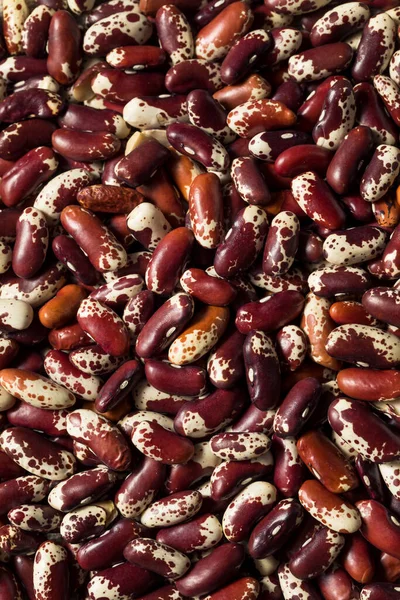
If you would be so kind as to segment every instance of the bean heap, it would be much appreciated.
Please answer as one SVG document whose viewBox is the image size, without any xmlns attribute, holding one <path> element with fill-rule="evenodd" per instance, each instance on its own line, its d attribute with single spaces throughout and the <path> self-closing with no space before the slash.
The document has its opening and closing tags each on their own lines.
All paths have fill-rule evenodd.
<svg viewBox="0 0 400 600">
<path fill-rule="evenodd" d="M 3 0 L 3 34 L 0 44 L 0 600 L 400 600 L 400 48 L 400 1 L 268 0 Z"/>
</svg>

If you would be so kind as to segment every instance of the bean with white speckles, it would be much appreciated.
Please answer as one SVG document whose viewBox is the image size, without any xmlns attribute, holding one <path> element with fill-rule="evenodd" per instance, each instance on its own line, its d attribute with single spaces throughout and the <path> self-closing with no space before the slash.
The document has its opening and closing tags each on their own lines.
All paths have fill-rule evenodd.
<svg viewBox="0 0 400 600">
<path fill-rule="evenodd" d="M 396 28 L 395 22 L 385 13 L 381 13 L 370 18 L 363 30 L 361 41 L 356 52 L 356 58 L 352 70 L 352 76 L 357 81 L 366 81 L 372 78 L 373 76 L 385 72 L 395 48 Z"/>
</svg>

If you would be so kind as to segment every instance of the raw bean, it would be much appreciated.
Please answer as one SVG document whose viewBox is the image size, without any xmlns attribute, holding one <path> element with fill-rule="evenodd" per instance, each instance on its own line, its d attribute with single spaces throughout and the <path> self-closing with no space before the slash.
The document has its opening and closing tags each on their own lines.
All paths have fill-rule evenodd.
<svg viewBox="0 0 400 600">
<path fill-rule="evenodd" d="M 247 336 L 243 346 L 243 356 L 245 365 L 247 385 L 251 400 L 258 409 L 262 410 L 273 409 L 279 401 L 281 384 L 280 379 L 280 367 L 278 357 L 270 337 L 262 331 L 252 331 Z"/>
<path fill-rule="evenodd" d="M 257 480 L 268 475 L 271 471 L 273 462 L 272 453 L 268 452 L 258 458 L 246 461 L 229 461 L 223 462 L 215 468 L 211 476 L 211 497 L 217 501 L 229 498 L 239 492 L 242 486 L 247 484 L 251 481 Z"/>
<path fill-rule="evenodd" d="M 281 275 L 287 272 L 292 265 L 298 248 L 300 224 L 298 219 L 295 214 L 288 211 L 281 211 L 272 221 L 267 236 L 263 257 L 263 271 L 268 275 Z"/>
<path fill-rule="evenodd" d="M 299 82 L 316 81 L 342 71 L 350 64 L 353 54 L 352 48 L 347 43 L 341 42 L 326 44 L 321 47 L 303 51 L 291 57 L 288 64 L 288 72 L 292 78 Z"/>
<path fill-rule="evenodd" d="M 400 553 L 398 544 L 399 528 L 399 524 L 395 515 L 388 510 L 381 504 L 374 500 L 362 500 L 355 503 L 360 512 L 362 521 L 361 531 L 364 537 L 374 546 L 385 552 L 390 551 L 392 556 L 399 558 Z"/>
<path fill-rule="evenodd" d="M 316 173 L 309 171 L 295 177 L 292 182 L 292 192 L 295 199 L 304 212 L 317 224 L 328 229 L 340 229 L 344 226 L 345 216 L 340 206 L 327 185 Z"/>
<path fill-rule="evenodd" d="M 400 394 L 400 382 L 397 370 L 381 370 L 354 368 L 348 368 L 338 372 L 337 382 L 340 389 L 346 395 L 358 400 L 379 402 L 380 401 L 396 399 Z"/>
<path fill-rule="evenodd" d="M 371 160 L 364 172 L 360 186 L 360 192 L 363 199 L 370 202 L 373 202 L 383 197 L 384 195 L 393 184 L 400 170 L 400 151 L 393 146 L 382 144 L 377 147 Z"/>
<path fill-rule="evenodd" d="M 214 435 L 210 441 L 210 446 L 212 453 L 224 460 L 237 460 L 235 461 L 249 460 L 256 458 L 269 450 L 270 446 L 270 440 L 265 434 L 256 432 L 244 432 L 240 433 L 225 433 Z"/>
<path fill-rule="evenodd" d="M 67 600 L 69 593 L 69 575 L 68 554 L 66 549 L 61 545 L 55 542 L 49 540 L 44 542 L 39 547 L 35 555 L 33 573 L 33 586 L 36 600 L 56 600 L 56 598 L 61 598 Z"/>
<path fill-rule="evenodd" d="M 169 579 L 177 579 L 183 576 L 190 567 L 190 561 L 188 557 L 171 547 L 158 541 L 148 538 L 139 538 L 129 542 L 124 550 L 124 556 L 128 561 L 141 567 L 149 570 Z"/>
<path fill-rule="evenodd" d="M 274 432 L 283 437 L 293 437 L 297 435 L 304 426 L 305 423 L 310 417 L 317 406 L 322 392 L 321 384 L 315 378 L 305 378 L 294 385 L 278 409 L 274 421 Z"/>
<path fill-rule="evenodd" d="M 300 293 L 293 291 L 283 291 L 271 296 L 267 296 L 258 302 L 251 302 L 240 307 L 237 313 L 235 324 L 238 330 L 243 334 L 247 334 L 256 329 L 263 331 L 268 333 L 280 328 L 294 320 L 301 312 L 304 305 L 304 298 Z"/>
<path fill-rule="evenodd" d="M 92 298 L 86 298 L 81 303 L 77 315 L 78 322 L 84 331 L 90 335 L 101 347 L 106 352 L 117 357 L 126 355 L 129 348 L 129 334 L 123 322 L 115 312 L 106 306 L 102 305 L 99 301 Z"/>
<path fill-rule="evenodd" d="M 352 76 L 357 81 L 366 81 L 372 78 L 373 76 L 384 72 L 388 65 L 394 49 L 396 27 L 394 21 L 385 12 L 381 14 L 371 17 L 363 30 L 361 41 L 356 53 L 356 58 L 352 70 Z"/>
<path fill-rule="evenodd" d="M 2 369 L 0 376 L 0 384 L 4 389 L 17 398 L 37 407 L 51 410 L 69 408 L 75 404 L 75 396 L 64 388 L 50 380 L 36 373 L 19 369 Z"/>
<path fill-rule="evenodd" d="M 295 121 L 295 114 L 280 102 L 272 100 L 262 99 L 260 100 L 248 101 L 241 104 L 229 112 L 227 119 L 227 123 L 232 130 L 242 138 L 250 138 L 259 133 L 266 130 L 284 129 L 293 125 Z"/>
<path fill-rule="evenodd" d="M 200 510 L 202 502 L 202 495 L 197 491 L 183 491 L 166 497 L 151 504 L 141 515 L 140 519 L 142 524 L 150 528 L 157 527 L 167 527 L 179 524 L 188 520 Z"/>
</svg>

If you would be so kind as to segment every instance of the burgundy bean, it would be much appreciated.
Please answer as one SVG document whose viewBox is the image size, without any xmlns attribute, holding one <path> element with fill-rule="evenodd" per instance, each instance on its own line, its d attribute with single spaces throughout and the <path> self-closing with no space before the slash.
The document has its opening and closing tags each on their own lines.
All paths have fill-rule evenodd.
<svg viewBox="0 0 400 600">
<path fill-rule="evenodd" d="M 155 293 L 165 295 L 172 292 L 178 282 L 183 269 L 191 251 L 194 239 L 193 233 L 188 229 L 184 227 L 180 227 L 168 233 L 158 245 L 156 250 L 153 254 L 146 272 L 146 279 L 147 287 Z"/>
<path fill-rule="evenodd" d="M 187 556 L 181 553 L 172 547 L 150 538 L 141 537 L 133 540 L 128 543 L 124 550 L 124 556 L 128 561 L 141 567 L 149 570 L 171 580 L 177 579 L 183 576 L 190 567 L 190 561 Z"/>
<path fill-rule="evenodd" d="M 321 385 L 315 378 L 306 378 L 296 383 L 287 395 L 277 411 L 274 422 L 274 430 L 276 434 L 285 437 L 292 437 L 298 434 L 316 407 L 322 391 Z"/>
<path fill-rule="evenodd" d="M 258 168 L 256 161 L 251 157 L 241 157 L 233 159 L 231 167 L 231 176 L 236 189 L 243 200 L 252 205 L 263 206 L 269 204 L 271 200 L 270 192 L 262 173 Z"/>
<path fill-rule="evenodd" d="M 178 412 L 175 418 L 174 425 L 176 431 L 181 435 L 193 438 L 202 438 L 207 435 L 215 433 L 233 421 L 236 416 L 240 413 L 244 405 L 246 398 L 246 392 L 241 388 L 237 387 L 231 390 L 217 389 L 206 397 L 190 401 L 184 404 Z"/>
<path fill-rule="evenodd" d="M 235 324 L 238 330 L 243 334 L 247 334 L 254 330 L 260 330 L 268 333 L 279 329 L 293 320 L 301 313 L 304 305 L 304 298 L 300 293 L 293 291 L 283 291 L 266 297 L 262 300 L 258 302 L 251 302 L 242 306 L 237 312 Z"/>
<path fill-rule="evenodd" d="M 399 549 L 398 540 L 400 533 L 400 527 L 396 516 L 377 501 L 368 499 L 359 501 L 355 504 L 360 512 L 362 521 L 361 532 L 368 542 L 384 552 L 390 551 L 391 555 L 399 558 L 400 553 Z"/>
<path fill-rule="evenodd" d="M 166 466 L 150 458 L 145 457 L 142 463 L 135 467 L 116 492 L 115 503 L 120 513 L 127 518 L 134 518 L 139 516 L 153 500 L 163 485 L 166 473 Z"/>
<path fill-rule="evenodd" d="M 250 152 L 255 158 L 269 162 L 275 161 L 282 152 L 289 148 L 300 145 L 311 143 L 311 138 L 308 133 L 294 130 L 288 130 L 284 131 L 268 131 L 257 134 L 250 140 L 248 148 Z"/>
<path fill-rule="evenodd" d="M 48 246 L 49 234 L 44 214 L 39 210 L 33 207 L 29 207 L 24 210 L 19 218 L 16 229 L 16 238 L 12 260 L 12 266 L 15 274 L 22 278 L 29 278 L 36 274 L 45 260 Z"/>
<path fill-rule="evenodd" d="M 211 383 L 216 387 L 222 389 L 228 389 L 236 385 L 244 374 L 244 367 L 241 348 L 245 337 L 235 329 L 226 334 L 210 355 L 207 364 L 208 375 Z"/>
<path fill-rule="evenodd" d="M 351 84 L 347 79 L 341 79 L 333 84 L 330 88 L 325 98 L 320 116 L 313 130 L 313 139 L 317 145 L 332 150 L 336 150 L 346 135 L 352 128 L 355 122 L 356 110 L 355 100 Z"/>
<path fill-rule="evenodd" d="M 199 396 L 203 395 L 207 388 L 206 377 L 206 372 L 202 368 L 190 365 L 184 366 L 171 365 L 167 362 L 152 360 L 147 360 L 145 364 L 145 371 L 146 377 L 149 383 L 161 391 L 172 395 Z"/>
<path fill-rule="evenodd" d="M 30 475 L 23 476 L 0 483 L 0 496 L 1 502 L 0 507 L 0 511 L 3 516 L 5 514 L 10 510 L 23 503 L 39 502 L 47 496 L 50 488 L 50 481 L 41 477 Z"/>
<path fill-rule="evenodd" d="M 351 130 L 342 141 L 329 165 L 326 175 L 327 181 L 330 187 L 338 194 L 343 194 L 348 193 L 358 177 L 372 149 L 373 137 L 371 130 L 363 126 L 359 126 Z"/>
<path fill-rule="evenodd" d="M 394 50 L 395 45 L 396 27 L 394 22 L 386 13 L 382 13 L 370 18 L 363 30 L 361 41 L 357 49 L 355 61 L 352 70 L 352 76 L 357 81 L 366 81 L 370 79 L 375 75 L 384 72 L 388 65 Z"/>
<path fill-rule="evenodd" d="M 327 44 L 321 47 L 304 51 L 294 55 L 289 59 L 288 68 L 288 72 L 292 78 L 299 82 L 320 80 L 343 70 L 348 66 L 351 61 L 353 54 L 352 48 L 347 44 L 343 42 L 335 42 L 337 43 Z"/>
<path fill-rule="evenodd" d="M 308 216 L 318 224 L 329 229 L 339 229 L 343 227 L 345 220 L 345 216 L 343 211 L 327 185 L 316 173 L 310 171 L 297 176 L 292 182 L 292 192 L 295 199 Z"/>
<path fill-rule="evenodd" d="M 167 137 L 170 144 L 177 150 L 185 155 L 195 159 L 208 169 L 219 172 L 226 170 L 229 164 L 229 157 L 226 150 L 218 140 L 212 137 L 196 126 L 182 123 L 175 123 L 167 126 Z"/>
<path fill-rule="evenodd" d="M 55 150 L 64 157 L 79 161 L 87 162 L 100 159 L 104 160 L 112 157 L 119 152 L 121 143 L 119 139 L 111 133 L 101 132 L 78 131 L 71 129 L 57 129 L 52 136 L 52 143 Z"/>
<path fill-rule="evenodd" d="M 194 451 L 194 447 L 191 441 L 172 432 L 164 428 L 155 422 L 144 421 L 136 427 L 132 433 L 132 442 L 136 448 L 146 456 L 156 461 L 169 465 L 185 463 L 192 458 Z"/>
<path fill-rule="evenodd" d="M 249 552 L 252 557 L 256 559 L 264 558 L 271 555 L 280 549 L 290 538 L 293 534 L 294 530 L 299 526 L 303 519 L 304 512 L 300 504 L 294 499 L 282 500 L 265 516 L 256 525 L 252 531 L 249 540 Z"/>
<path fill-rule="evenodd" d="M 379 96 L 372 85 L 368 83 L 359 83 L 354 88 L 354 93 L 357 107 L 356 120 L 359 125 L 365 126 L 371 128 L 375 143 L 386 144 L 395 144 L 398 138 L 398 132 L 396 127 L 386 110 Z"/>
<path fill-rule="evenodd" d="M 45 52 L 49 28 L 51 19 L 54 13 L 52 9 L 44 5 L 39 5 L 31 11 L 31 13 L 25 21 L 22 36 L 23 50 L 28 57 L 40 58 L 45 56 Z"/>
<path fill-rule="evenodd" d="M 29 117 L 33 117 L 45 119 L 52 118 L 58 115 L 61 111 L 63 107 L 63 102 L 60 96 L 55 93 L 42 89 L 29 90 L 17 91 L 5 98 L 0 104 L 0 119 L 6 123 L 14 123 Z"/>
<path fill-rule="evenodd" d="M 123 104 L 129 101 L 135 96 L 157 96 L 164 93 L 164 75 L 156 72 L 152 73 L 138 73 L 132 74 L 114 69 L 106 69 L 97 73 L 91 83 L 91 86 L 94 93 L 99 95 L 106 103 L 122 103 L 119 111 L 123 112 Z M 108 105 L 107 108 L 115 109 L 112 106 Z"/>
<path fill-rule="evenodd" d="M 389 583 L 372 583 L 362 587 L 360 595 L 360 600 L 397 600 L 399 596 L 399 589 L 398 585 Z"/>
<path fill-rule="evenodd" d="M 334 400 L 329 407 L 328 416 L 329 422 L 332 428 L 350 447 L 355 449 L 365 458 L 373 462 L 378 463 L 388 462 L 392 460 L 396 460 L 400 455 L 400 447 L 398 437 L 386 424 L 365 405 L 356 401 L 341 397 Z"/>
<path fill-rule="evenodd" d="M 325 98 L 331 86 L 338 81 L 344 79 L 343 76 L 338 75 L 329 77 L 323 82 L 317 85 L 316 89 L 312 91 L 300 107 L 298 111 L 299 124 L 301 131 L 312 131 L 312 130 L 320 115 Z"/>
<path fill-rule="evenodd" d="M 217 249 L 214 260 L 214 266 L 218 275 L 222 277 L 233 277 L 241 271 L 247 269 L 255 260 L 263 245 L 268 226 L 266 213 L 262 208 L 254 206 L 249 206 L 240 210 L 237 214 L 231 228 L 226 235 L 224 240 Z"/>
<path fill-rule="evenodd" d="M 169 54 L 173 65 L 177 64 L 184 60 L 193 58 L 194 52 L 194 47 L 192 31 L 190 25 L 185 16 L 176 6 L 170 5 L 163 5 L 157 12 L 155 22 L 160 43 L 163 50 Z"/>
<path fill-rule="evenodd" d="M 36 600 L 54 600 L 58 599 L 67 600 L 69 593 L 69 573 L 68 554 L 65 548 L 61 545 L 53 541 L 47 540 L 40 545 L 35 555 L 33 573 L 33 586 Z"/>
<path fill-rule="evenodd" d="M 129 348 L 129 334 L 121 318 L 112 310 L 98 301 L 91 298 L 86 298 L 80 305 L 77 315 L 78 322 L 82 329 L 92 337 L 101 347 L 106 352 L 117 357 L 126 355 Z"/>
<path fill-rule="evenodd" d="M 301 579 L 306 579 L 316 577 L 328 569 L 339 554 L 344 546 L 345 540 L 344 536 L 325 527 L 323 527 L 315 532 L 311 539 L 307 540 L 298 551 L 291 556 L 289 563 L 289 567 L 293 575 Z"/>
<path fill-rule="evenodd" d="M 77 277 L 79 281 L 86 285 L 94 285 L 98 282 L 99 274 L 95 269 L 78 245 L 73 239 L 64 235 L 54 237 L 52 244 L 52 249 L 57 259 L 71 271 Z"/>
<path fill-rule="evenodd" d="M 213 500 L 219 501 L 231 497 L 239 492 L 242 486 L 246 485 L 252 481 L 265 478 L 272 470 L 273 460 L 270 452 L 266 452 L 258 458 L 244 461 L 225 461 L 215 468 L 211 476 L 211 496 Z"/>
<path fill-rule="evenodd" d="M 127 470 L 131 464 L 132 457 L 130 449 L 119 430 L 103 417 L 87 409 L 81 409 L 71 412 L 67 418 L 67 429 L 70 436 L 75 440 L 88 446 L 105 465 L 114 470 L 119 471 Z"/>
<path fill-rule="evenodd" d="M 274 164 L 278 175 L 285 177 L 295 177 L 311 170 L 320 176 L 324 177 L 326 173 L 333 156 L 331 150 L 317 146 L 300 144 L 282 151 L 277 158 Z"/>
<path fill-rule="evenodd" d="M 126 600 L 135 596 L 141 596 L 154 586 L 156 582 L 154 574 L 135 565 L 125 562 L 123 562 L 112 567 L 97 571 L 95 576 L 89 582 L 87 588 L 87 594 L 88 600 L 96 600 L 104 595 L 104 589 L 107 595 L 112 598 L 112 596 Z"/>
<path fill-rule="evenodd" d="M 222 83 L 220 73 L 220 66 L 216 63 L 200 59 L 189 59 L 183 61 L 169 69 L 165 76 L 165 86 L 170 93 L 175 94 L 184 94 L 194 90 L 203 89 L 213 93 L 222 87 Z"/>
<path fill-rule="evenodd" d="M 238 544 L 229 544 L 224 544 L 213 550 L 205 557 L 200 559 L 185 576 L 178 580 L 176 584 L 178 591 L 187 596 L 196 596 L 210 593 L 216 589 L 231 581 L 239 570 L 244 558 L 244 552 L 243 547 Z"/>
<path fill-rule="evenodd" d="M 190 522 L 179 524 L 174 526 L 159 530 L 156 537 L 157 541 L 167 544 L 181 552 L 188 554 L 197 551 L 208 550 L 219 543 L 222 537 L 222 528 L 220 523 L 214 515 L 209 514 L 205 514 L 188 521 Z"/>
<path fill-rule="evenodd" d="M 16 162 L 6 173 L 3 177 L 0 184 L 0 193 L 3 201 L 6 206 L 14 206 L 31 194 L 40 184 L 50 179 L 56 170 L 58 162 L 52 150 L 42 146 L 29 151 Z"/>
<path fill-rule="evenodd" d="M 23 121 L 11 124 L 2 131 L 0 135 L 0 157 L 7 160 L 17 160 L 27 151 L 35 148 L 38 146 L 51 146 L 51 138 L 52 134 L 56 128 L 54 124 L 44 119 L 31 119 L 28 121 Z"/>
<path fill-rule="evenodd" d="M 57 410 L 40 408 L 24 402 L 20 402 L 7 411 L 7 419 L 11 425 L 25 427 L 45 432 L 48 436 L 67 435 L 66 422 L 66 418 L 68 413 L 66 409 Z"/>
<path fill-rule="evenodd" d="M 49 74 L 57 81 L 61 84 L 67 85 L 73 82 L 78 76 L 81 63 L 81 54 L 80 50 L 81 40 L 81 35 L 76 21 L 68 11 L 60 10 L 52 16 L 48 33 L 48 48 L 47 69 Z"/>
<path fill-rule="evenodd" d="M 262 331 L 253 331 L 248 334 L 243 346 L 243 354 L 246 372 L 246 377 L 250 398 L 257 408 L 264 410 L 274 408 L 279 400 L 280 392 L 280 372 L 279 361 L 273 344 L 269 336 Z"/>
<path fill-rule="evenodd" d="M 370 13 L 368 6 L 358 3 L 348 3 L 335 7 L 328 11 L 323 10 L 323 15 L 315 22 L 310 32 L 310 40 L 313 46 L 320 46 L 329 43 L 335 42 L 345 38 L 357 30 L 361 29 L 369 19 Z"/>
<path fill-rule="evenodd" d="M 152 33 L 152 26 L 149 20 L 137 10 L 127 10 L 128 6 L 126 9 L 114 14 L 110 14 L 91 25 L 86 31 L 83 40 L 83 49 L 85 53 L 94 56 L 104 56 L 110 51 L 119 46 L 129 45 L 144 44 L 150 37 Z"/>
<path fill-rule="evenodd" d="M 115 474 L 103 466 L 78 473 L 53 487 L 48 497 L 48 502 L 52 508 L 62 512 L 66 512 L 97 500 L 107 491 L 111 489 L 116 480 Z"/>
<path fill-rule="evenodd" d="M 304 465 L 300 457 L 296 446 L 296 442 L 294 438 L 284 438 L 274 435 L 272 441 L 272 451 L 274 456 L 275 466 L 273 480 L 276 487 L 283 496 L 289 498 L 296 495 L 301 485 L 305 479 L 305 472 Z"/>
<path fill-rule="evenodd" d="M 139 186 L 147 182 L 153 174 L 169 157 L 169 151 L 162 145 L 154 139 L 149 139 L 129 153 L 117 163 L 114 170 L 117 177 L 130 186 L 135 187 Z"/>
<path fill-rule="evenodd" d="M 272 42 L 271 35 L 263 29 L 258 29 L 250 32 L 237 41 L 225 57 L 221 66 L 221 77 L 224 84 L 230 85 L 236 82 L 248 73 L 252 65 L 256 64 L 269 48 Z"/>
</svg>

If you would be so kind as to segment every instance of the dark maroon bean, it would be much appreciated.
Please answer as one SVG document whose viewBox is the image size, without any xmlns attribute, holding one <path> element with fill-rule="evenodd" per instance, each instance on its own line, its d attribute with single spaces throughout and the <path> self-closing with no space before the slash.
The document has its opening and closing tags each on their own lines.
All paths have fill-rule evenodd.
<svg viewBox="0 0 400 600">
<path fill-rule="evenodd" d="M 346 135 L 352 128 L 354 124 L 356 113 L 356 105 L 351 83 L 345 79 L 341 79 L 333 84 L 330 88 L 325 98 L 319 118 L 313 129 L 313 139 L 318 146 L 326 148 L 330 150 L 336 150 Z"/>
<path fill-rule="evenodd" d="M 300 293 L 293 291 L 284 291 L 265 297 L 262 301 L 245 304 L 237 311 L 236 320 L 236 326 L 241 333 L 247 334 L 254 330 L 260 330 L 268 333 L 279 329 L 294 320 L 301 312 L 304 305 L 304 297 Z"/>
<path fill-rule="evenodd" d="M 244 366 L 242 354 L 242 347 L 245 337 L 235 329 L 227 332 L 210 356 L 207 365 L 208 375 L 211 383 L 216 387 L 222 389 L 228 389 L 236 385 L 244 375 Z"/>
<path fill-rule="evenodd" d="M 97 571 L 95 575 L 89 582 L 87 589 L 88 598 L 92 599 L 101 598 L 105 590 L 108 595 L 125 598 L 129 598 L 141 596 L 157 584 L 157 580 L 154 574 L 133 564 L 124 562 L 109 568 Z"/>
<path fill-rule="evenodd" d="M 7 160 L 15 160 L 19 158 L 28 151 L 39 146 L 51 146 L 51 137 L 56 128 L 54 124 L 49 121 L 42 119 L 31 119 L 28 121 L 21 121 L 8 126 L 0 134 L 0 157 Z"/>
<path fill-rule="evenodd" d="M 317 121 L 320 115 L 325 98 L 329 90 L 336 82 L 344 79 L 344 76 L 330 76 L 323 82 L 318 85 L 317 88 L 312 91 L 300 107 L 298 113 L 299 128 L 303 131 L 309 131 L 311 132 Z"/>
<path fill-rule="evenodd" d="M 63 102 L 60 96 L 43 89 L 36 89 L 34 90 L 18 91 L 5 98 L 0 104 L 0 119 L 6 123 L 14 123 L 29 117 L 33 117 L 45 119 L 53 118 L 59 114 L 63 107 Z"/>
<path fill-rule="evenodd" d="M 382 503 L 386 503 L 387 490 L 380 473 L 379 466 L 375 463 L 363 457 L 360 454 L 356 456 L 355 466 L 360 479 L 367 492 L 368 496 L 372 499 Z"/>
<path fill-rule="evenodd" d="M 357 81 L 366 81 L 370 79 L 374 76 L 385 71 L 388 65 L 395 48 L 396 28 L 395 22 L 384 12 L 370 18 L 363 30 L 362 37 L 356 52 L 356 56 L 352 71 L 353 78 Z"/>
<path fill-rule="evenodd" d="M 133 389 L 141 378 L 143 373 L 142 367 L 138 361 L 134 359 L 126 362 L 118 368 L 116 370 L 107 381 L 98 394 L 95 400 L 96 409 L 101 413 L 112 409 L 124 399 Z"/>
<path fill-rule="evenodd" d="M 181 366 L 173 365 L 167 362 L 159 361 L 150 359 L 145 362 L 145 372 L 147 381 L 157 389 L 168 394 L 174 395 L 195 396 L 200 396 L 204 394 L 207 388 L 206 371 L 200 367 L 192 365 Z"/>
<path fill-rule="evenodd" d="M 223 82 L 227 85 L 231 85 L 246 75 L 252 67 L 256 65 L 262 55 L 267 52 L 272 42 L 271 34 L 263 29 L 258 29 L 250 32 L 237 41 L 233 47 L 229 51 L 222 63 L 221 68 L 221 77 Z"/>
<path fill-rule="evenodd" d="M 165 77 L 165 86 L 170 93 L 175 94 L 184 94 L 193 90 L 202 89 L 207 90 L 211 93 L 213 93 L 222 87 L 222 83 L 220 73 L 220 67 L 217 63 L 209 62 L 199 59 L 189 59 L 182 62 L 170 68 Z"/>
<path fill-rule="evenodd" d="M 76 242 L 71 238 L 65 235 L 59 235 L 54 238 L 52 244 L 52 249 L 57 259 L 63 264 L 85 285 L 95 285 L 99 279 L 99 275 L 98 273 Z"/>
<path fill-rule="evenodd" d="M 258 409 L 263 410 L 274 408 L 279 401 L 280 395 L 280 369 L 279 360 L 272 342 L 269 336 L 262 331 L 253 331 L 247 335 L 246 339 L 243 346 L 243 354 L 246 371 L 246 377 L 250 398 Z"/>
<path fill-rule="evenodd" d="M 127 518 L 137 518 L 151 502 L 162 487 L 164 483 L 166 472 L 166 465 L 145 456 L 143 462 L 138 466 L 134 468 L 116 492 L 115 503 L 120 513 Z"/>
<path fill-rule="evenodd" d="M 373 136 L 370 129 L 362 125 L 351 130 L 346 136 L 341 143 L 329 165 L 326 176 L 327 182 L 334 191 L 339 194 L 347 194 L 355 182 L 363 168 L 367 159 L 370 155 L 373 145 Z"/>
<path fill-rule="evenodd" d="M 271 472 L 273 468 L 273 461 L 271 453 L 267 452 L 257 458 L 241 461 L 225 461 L 215 468 L 211 476 L 211 496 L 213 500 L 220 501 L 231 497 L 239 492 L 242 487 L 253 481 L 266 478 Z"/>
<path fill-rule="evenodd" d="M 344 70 L 351 62 L 353 55 L 353 50 L 349 45 L 343 42 L 335 42 L 337 43 L 327 44 L 318 48 L 314 48 L 300 52 L 294 55 L 289 59 L 288 70 L 289 75 L 298 82 L 319 80 Z"/>
<path fill-rule="evenodd" d="M 300 145 L 288 148 L 281 153 L 277 158 L 274 166 L 279 176 L 286 177 L 295 177 L 311 170 L 324 178 L 333 156 L 332 151 L 318 146 L 306 145 L 300 144 Z"/>
<path fill-rule="evenodd" d="M 289 498 L 295 496 L 306 477 L 305 467 L 299 455 L 296 445 L 296 440 L 293 438 L 284 438 L 274 435 L 272 439 L 272 451 L 275 462 L 273 481 L 275 485 L 282 495 Z"/>
<path fill-rule="evenodd" d="M 270 162 L 274 162 L 282 152 L 289 148 L 299 145 L 304 145 L 312 142 L 311 136 L 306 132 L 291 130 L 285 130 L 281 131 L 268 131 L 257 134 L 249 141 L 249 151 L 254 157 L 260 160 L 264 160 Z"/>
<path fill-rule="evenodd" d="M 170 154 L 167 149 L 154 139 L 149 139 L 128 154 L 117 163 L 114 170 L 117 177 L 131 187 L 136 187 L 146 183 L 158 168 L 169 158 Z"/>
<path fill-rule="evenodd" d="M 244 559 L 244 549 L 240 544 L 224 544 L 213 550 L 205 557 L 199 560 L 188 573 L 177 581 L 176 585 L 179 591 L 186 596 L 194 596 L 207 594 L 224 585 L 234 579 Z"/>
<path fill-rule="evenodd" d="M 341 551 L 345 542 L 344 536 L 325 527 L 323 527 L 314 533 L 311 539 L 307 540 L 298 551 L 291 556 L 289 563 L 289 567 L 292 573 L 300 579 L 306 579 L 318 576 L 330 567 Z"/>
<path fill-rule="evenodd" d="M 11 425 L 25 427 L 45 432 L 48 436 L 55 436 L 60 435 L 64 436 L 68 435 L 66 427 L 66 417 L 68 413 L 66 409 L 58 410 L 49 410 L 33 406 L 25 402 L 19 402 L 7 411 L 7 419 Z"/>
<path fill-rule="evenodd" d="M 357 110 L 356 115 L 356 120 L 359 125 L 365 126 L 371 128 L 375 143 L 386 144 L 395 144 L 398 139 L 398 131 L 394 123 L 388 114 L 379 96 L 373 86 L 369 83 L 359 83 L 354 88 L 354 92 Z"/>
<path fill-rule="evenodd" d="M 277 89 L 272 97 L 272 100 L 279 101 L 286 105 L 290 110 L 297 113 L 304 100 L 304 93 L 301 86 L 296 82 L 290 80 L 288 81 L 284 81 Z"/>
<path fill-rule="evenodd" d="M 292 536 L 295 529 L 299 526 L 303 519 L 304 511 L 301 505 L 294 499 L 291 498 L 287 500 L 282 500 L 262 519 L 257 524 L 252 531 L 249 540 L 249 552 L 252 557 L 256 559 L 260 559 L 269 556 L 279 550 Z"/>
<path fill-rule="evenodd" d="M 297 436 L 308 419 L 316 407 L 322 392 L 321 384 L 315 378 L 305 378 L 294 385 L 280 406 L 276 414 L 274 424 L 274 430 L 276 434 L 284 437 Z"/>
<path fill-rule="evenodd" d="M 198 161 L 206 168 L 217 172 L 227 170 L 229 163 L 229 157 L 226 150 L 218 140 L 212 137 L 198 127 L 183 123 L 175 123 L 167 126 L 167 137 L 170 144 L 177 150 L 183 154 Z"/>
</svg>

